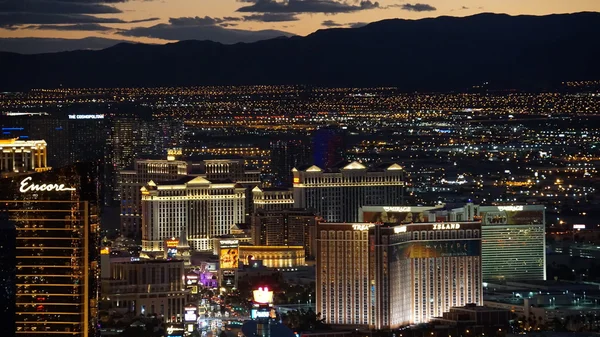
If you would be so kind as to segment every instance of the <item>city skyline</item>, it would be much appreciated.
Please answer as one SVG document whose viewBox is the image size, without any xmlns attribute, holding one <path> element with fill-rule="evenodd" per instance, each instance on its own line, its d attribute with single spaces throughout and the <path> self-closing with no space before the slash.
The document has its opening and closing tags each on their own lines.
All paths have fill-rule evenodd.
<svg viewBox="0 0 600 337">
<path fill-rule="evenodd" d="M 524 2 L 515 0 L 503 1 L 454 0 L 450 1 L 435 0 L 408 2 L 394 0 L 364 1 L 318 0 L 296 0 L 285 2 L 273 0 L 245 0 L 201 1 L 183 0 L 175 4 L 165 1 L 105 1 L 27 0 L 23 1 L 9 0 L 0 7 L 0 47 L 14 38 L 65 39 L 79 39 L 91 37 L 105 40 L 142 42 L 147 43 L 164 43 L 190 39 L 209 40 L 226 43 L 249 42 L 278 36 L 307 35 L 319 29 L 341 27 L 356 27 L 380 20 L 398 18 L 410 20 L 443 16 L 468 16 L 480 13 L 503 13 L 511 15 L 542 15 L 591 11 L 600 11 L 600 3 L 594 0 L 556 1 L 533 0 Z M 89 48 L 95 48 L 91 41 Z"/>
</svg>

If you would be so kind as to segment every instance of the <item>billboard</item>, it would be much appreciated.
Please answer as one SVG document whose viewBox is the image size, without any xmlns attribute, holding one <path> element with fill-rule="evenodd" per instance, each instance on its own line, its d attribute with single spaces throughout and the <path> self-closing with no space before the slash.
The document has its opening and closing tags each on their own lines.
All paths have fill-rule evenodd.
<svg viewBox="0 0 600 337">
<path fill-rule="evenodd" d="M 428 215 L 423 212 L 399 212 L 391 211 L 389 212 L 384 210 L 380 212 L 363 212 L 363 222 L 378 223 L 397 224 L 420 223 L 424 222 L 428 222 Z"/>
<path fill-rule="evenodd" d="M 519 225 L 542 224 L 544 223 L 544 210 L 499 210 L 497 211 L 481 212 L 480 214 L 483 225 Z"/>
<path fill-rule="evenodd" d="M 427 241 L 409 242 L 391 247 L 392 260 L 410 259 L 419 258 L 432 258 L 449 257 L 472 256 L 481 256 L 481 244 L 479 240 L 446 240 L 442 241 Z"/>
<path fill-rule="evenodd" d="M 256 290 L 253 290 L 253 299 L 255 303 L 264 304 L 268 304 L 273 303 L 273 291 L 268 291 L 270 290 L 266 287 L 264 288 L 260 287 Z"/>
<path fill-rule="evenodd" d="M 239 254 L 237 246 L 236 248 L 221 248 L 219 256 L 220 256 L 220 269 L 237 269 L 239 262 Z"/>
</svg>

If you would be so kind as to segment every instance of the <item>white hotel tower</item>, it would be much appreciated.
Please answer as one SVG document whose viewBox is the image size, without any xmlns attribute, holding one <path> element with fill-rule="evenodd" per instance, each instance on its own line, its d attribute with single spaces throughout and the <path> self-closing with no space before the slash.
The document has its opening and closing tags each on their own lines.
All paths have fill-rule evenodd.
<svg viewBox="0 0 600 337">
<path fill-rule="evenodd" d="M 244 222 L 246 197 L 246 189 L 239 184 L 229 181 L 208 180 L 202 177 L 192 177 L 188 176 L 177 181 L 165 183 L 156 183 L 152 181 L 142 188 L 142 250 L 146 252 L 164 251 L 164 240 L 174 237 L 179 237 L 184 230 L 187 235 L 188 243 L 192 249 L 202 251 L 212 251 L 213 237 L 230 234 L 230 230 L 233 225 Z"/>
<path fill-rule="evenodd" d="M 397 164 L 385 164 L 378 167 L 368 168 L 360 163 L 355 161 L 338 167 L 323 169 L 314 165 L 306 168 L 293 168 L 293 175 L 294 207 L 312 209 L 329 222 L 358 222 L 358 214 L 360 206 L 373 205 L 402 205 L 404 181 L 403 180 L 403 168 Z"/>
</svg>

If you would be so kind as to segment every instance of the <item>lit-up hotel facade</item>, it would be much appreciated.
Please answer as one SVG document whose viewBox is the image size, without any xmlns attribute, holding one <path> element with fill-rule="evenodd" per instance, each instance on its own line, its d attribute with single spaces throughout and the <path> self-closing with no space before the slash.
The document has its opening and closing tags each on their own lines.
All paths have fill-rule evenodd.
<svg viewBox="0 0 600 337">
<path fill-rule="evenodd" d="M 47 143 L 43 140 L 29 140 L 7 139 L 0 139 L 0 174 L 5 175 L 8 173 L 41 172 L 49 169 L 47 163 Z"/>
<path fill-rule="evenodd" d="M 541 205 L 482 206 L 470 204 L 462 208 L 453 209 L 449 215 L 451 220 L 455 219 L 468 218 L 468 209 L 472 208 L 472 218 L 482 221 L 482 249 L 483 279 L 487 281 L 508 280 L 522 280 L 529 281 L 546 279 L 545 230 L 545 206 Z"/>
<path fill-rule="evenodd" d="M 368 223 L 322 223 L 318 224 L 317 257 L 317 305 L 316 310 L 321 313 L 328 324 L 357 326 L 378 329 L 391 329 L 412 324 L 426 323 L 455 306 L 463 306 L 470 303 L 482 304 L 481 252 L 481 224 L 477 222 L 463 222 L 459 223 L 439 222 L 402 225 L 387 225 Z"/>
<path fill-rule="evenodd" d="M 182 233 L 186 233 L 189 245 L 192 249 L 202 251 L 209 251 L 213 249 L 213 238 L 226 235 L 231 233 L 231 227 L 245 221 L 246 188 L 236 183 L 229 181 L 210 181 L 202 177 L 187 176 L 177 181 L 165 183 L 156 183 L 152 181 L 142 188 L 142 250 L 146 252 L 159 252 L 164 250 L 164 240 L 174 237 L 180 237 Z"/>
<path fill-rule="evenodd" d="M 0 180 L 0 202 L 7 209 L 9 221 L 15 226 L 16 237 L 14 237 L 16 267 L 14 295 L 15 299 L 14 318 L 16 336 L 94 336 L 97 316 L 98 282 L 99 273 L 98 264 L 99 220 L 98 182 L 96 168 L 82 164 L 42 173 L 18 175 Z"/>
<path fill-rule="evenodd" d="M 186 161 L 176 160 L 172 152 L 177 150 L 171 150 L 170 154 L 167 160 L 151 160 L 147 159 L 135 161 L 133 169 L 120 172 L 120 194 L 121 200 L 120 207 L 121 211 L 120 216 L 122 234 L 129 237 L 137 238 L 141 233 L 141 194 L 140 189 L 151 180 L 158 181 L 165 181 L 176 180 L 188 174 L 191 166 Z"/>
<path fill-rule="evenodd" d="M 316 212 L 328 222 L 358 222 L 358 211 L 361 206 L 370 205 L 401 205 L 404 185 L 402 167 L 396 164 L 389 164 L 374 168 L 369 168 L 357 162 L 352 162 L 336 168 L 323 169 L 314 165 L 309 167 L 293 169 L 293 175 L 294 207 L 310 209 Z"/>
</svg>

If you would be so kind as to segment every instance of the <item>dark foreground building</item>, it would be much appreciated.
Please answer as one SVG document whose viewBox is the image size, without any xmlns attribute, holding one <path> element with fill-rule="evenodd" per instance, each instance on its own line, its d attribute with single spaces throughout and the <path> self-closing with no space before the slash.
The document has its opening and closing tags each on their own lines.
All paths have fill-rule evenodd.
<svg viewBox="0 0 600 337">
<path fill-rule="evenodd" d="M 95 329 L 97 313 L 98 280 L 99 204 L 99 173 L 96 165 L 79 164 L 42 173 L 20 174 L 0 180 L 0 204 L 4 210 L 0 229 L 2 268 L 2 277 L 15 280 L 14 284 L 3 284 L 2 295 L 7 295 L 8 305 L 2 308 L 4 314 L 2 318 L 13 325 L 0 325 L 0 336 L 60 336 L 95 336 Z"/>
</svg>

